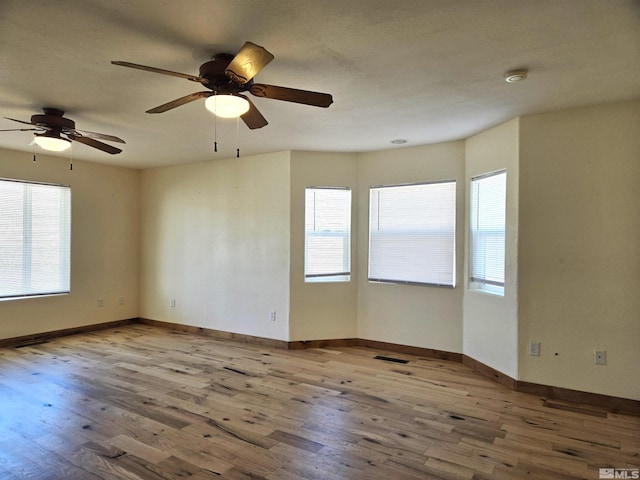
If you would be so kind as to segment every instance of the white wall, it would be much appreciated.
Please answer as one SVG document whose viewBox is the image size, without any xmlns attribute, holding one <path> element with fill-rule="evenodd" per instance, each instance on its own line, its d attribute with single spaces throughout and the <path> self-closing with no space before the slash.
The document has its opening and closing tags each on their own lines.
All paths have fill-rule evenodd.
<svg viewBox="0 0 640 480">
<path fill-rule="evenodd" d="M 137 170 L 113 167 L 75 160 L 72 172 L 69 168 L 69 161 L 63 158 L 38 154 L 36 164 L 32 160 L 32 154 L 7 150 L 0 150 L 0 177 L 70 185 L 72 201 L 71 274 L 70 295 L 0 301 L 0 338 L 9 338 L 138 317 L 138 252 L 139 230 L 139 174 Z M 97 298 L 104 299 L 104 307 L 97 307 Z M 118 303 L 119 296 L 124 297 L 124 306 Z"/>
<path fill-rule="evenodd" d="M 290 341 L 318 339 L 352 338 L 356 336 L 357 300 L 357 285 L 356 252 L 358 199 L 357 192 L 357 155 L 344 153 L 325 153 L 293 151 L 291 155 L 291 222 L 290 333 Z M 304 283 L 304 244 L 305 188 L 310 186 L 325 186 L 348 187 L 352 188 L 352 238 L 351 245 L 352 273 L 350 282 Z"/>
<path fill-rule="evenodd" d="M 146 170 L 142 172 L 141 191 L 142 204 L 140 317 L 274 339 L 288 340 L 290 231 L 290 153 L 277 153 Z M 276 321 L 271 320 L 271 311 L 276 311 Z M 169 306 L 174 298 L 176 307 Z"/>
<path fill-rule="evenodd" d="M 462 274 L 463 270 L 465 190 L 464 163 L 464 143 L 462 141 L 360 154 L 358 164 L 359 183 L 358 204 L 358 315 L 357 336 L 361 338 L 459 353 L 462 353 L 462 307 L 463 289 Z M 368 220 L 369 186 L 426 182 L 450 179 L 457 180 L 457 198 L 456 255 L 459 261 L 456 267 L 457 287 L 453 289 L 427 286 L 409 286 L 368 282 Z"/>
<path fill-rule="evenodd" d="M 520 154 L 519 306 L 519 378 L 525 381 L 640 400 L 640 176 L 640 101 L 634 101 L 527 116 L 521 119 Z M 529 339 L 541 341 L 541 357 L 528 357 L 526 344 Z M 607 350 L 607 366 L 595 366 L 592 359 L 594 349 Z"/>
<path fill-rule="evenodd" d="M 463 350 L 466 355 L 516 379 L 518 375 L 518 317 L 517 286 L 518 264 L 518 206 L 519 160 L 518 142 L 519 134 L 519 119 L 515 119 L 467 139 L 465 143 L 466 149 L 465 187 L 467 194 L 467 204 L 465 210 L 465 224 L 466 239 L 464 279 L 460 282 L 464 290 Z M 497 296 L 468 289 L 469 218 L 468 213 L 470 179 L 476 176 L 503 169 L 507 170 L 507 199 L 505 253 L 505 296 Z"/>
<path fill-rule="evenodd" d="M 0 339 L 135 317 L 140 317 L 283 340 L 304 340 L 353 337 L 463 353 L 519 380 L 640 400 L 637 368 L 640 364 L 640 194 L 640 100 L 526 116 L 462 141 L 360 154 L 286 152 L 139 171 L 76 161 L 72 173 L 65 158 L 40 156 L 35 166 L 27 153 L 0 150 L 0 176 L 72 185 L 72 290 L 71 295 L 0 302 Z M 453 178 L 458 181 L 457 284 L 455 289 L 370 283 L 367 279 L 368 231 L 368 188 L 373 185 L 423 182 Z M 507 287 L 504 299 L 466 291 L 464 260 L 468 180 L 471 176 L 506 166 L 508 173 Z M 353 281 L 347 284 L 303 284 L 304 186 L 334 184 L 354 187 Z M 607 366 L 593 366 L 593 349 L 607 350 Z M 541 357 L 527 356 L 527 341 L 541 341 Z M 98 297 L 104 298 L 105 308 L 95 306 Z M 125 296 L 125 305 L 118 305 L 118 296 Z M 276 311 L 276 322 L 269 320 L 271 311 Z"/>
</svg>

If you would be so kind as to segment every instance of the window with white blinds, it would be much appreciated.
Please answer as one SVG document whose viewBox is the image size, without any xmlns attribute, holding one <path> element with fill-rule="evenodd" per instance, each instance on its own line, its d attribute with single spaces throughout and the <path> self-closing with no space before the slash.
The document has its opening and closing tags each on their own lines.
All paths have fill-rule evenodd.
<svg viewBox="0 0 640 480">
<path fill-rule="evenodd" d="M 500 295 L 504 295 L 505 272 L 505 235 L 506 213 L 506 171 L 500 171 L 473 178 L 471 182 L 470 228 L 470 259 L 469 264 L 470 288 Z"/>
<path fill-rule="evenodd" d="M 369 277 L 370 281 L 455 287 L 456 184 L 455 180 L 442 182 L 395 186 L 370 187 L 369 256 Z"/>
<path fill-rule="evenodd" d="M 69 293 L 70 285 L 70 187 L 0 179 L 0 300 L 33 296 Z"/>
<path fill-rule="evenodd" d="M 347 188 L 309 187 L 305 189 L 305 282 L 323 282 L 350 281 L 350 272 L 351 190 Z"/>
</svg>

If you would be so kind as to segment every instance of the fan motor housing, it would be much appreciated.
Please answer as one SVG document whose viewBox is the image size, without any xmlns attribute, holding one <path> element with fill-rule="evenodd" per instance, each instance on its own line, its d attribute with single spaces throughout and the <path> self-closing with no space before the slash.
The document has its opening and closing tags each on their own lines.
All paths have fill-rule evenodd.
<svg viewBox="0 0 640 480">
<path fill-rule="evenodd" d="M 31 115 L 31 123 L 38 126 L 59 129 L 75 129 L 75 122 L 69 119 L 63 117 L 64 111 L 58 109 L 48 108 L 44 108 L 44 114 Z"/>
<path fill-rule="evenodd" d="M 242 85 L 232 81 L 224 72 L 234 58 L 234 55 L 223 53 L 218 53 L 211 60 L 201 65 L 199 71 L 199 76 L 208 80 L 204 86 L 218 93 L 226 94 L 231 93 L 236 93 L 244 91 L 248 91 L 253 84 L 252 80 Z"/>
</svg>

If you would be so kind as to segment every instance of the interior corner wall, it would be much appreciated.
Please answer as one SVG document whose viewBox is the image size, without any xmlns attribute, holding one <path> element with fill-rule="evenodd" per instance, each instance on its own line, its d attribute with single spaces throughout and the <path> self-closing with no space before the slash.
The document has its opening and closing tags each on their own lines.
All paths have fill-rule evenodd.
<svg viewBox="0 0 640 480">
<path fill-rule="evenodd" d="M 140 171 L 75 160 L 71 172 L 68 158 L 38 154 L 35 164 L 31 153 L 0 149 L 0 178 L 71 185 L 71 277 L 70 294 L 0 301 L 0 338 L 12 338 L 138 317 L 139 173 Z M 98 298 L 103 299 L 104 307 L 98 307 Z M 120 296 L 125 301 L 121 305 Z"/>
<path fill-rule="evenodd" d="M 466 203 L 465 242 L 465 274 L 461 286 L 464 291 L 463 318 L 463 352 L 470 357 L 514 378 L 518 377 L 518 306 L 517 293 L 518 257 L 518 199 L 519 177 L 519 118 L 510 121 L 471 137 L 465 141 L 466 152 L 465 156 L 466 168 L 465 188 L 468 194 L 471 179 L 479 175 L 505 169 L 507 177 L 505 251 L 505 286 L 504 297 L 468 289 L 469 228 L 468 199 Z"/>
<path fill-rule="evenodd" d="M 456 266 L 457 288 L 448 288 L 425 286 L 413 286 L 368 282 L 368 220 L 369 187 L 379 185 L 406 184 L 447 180 L 457 180 L 457 190 L 456 259 L 464 258 L 464 214 L 465 208 L 464 141 L 452 142 L 360 154 L 358 160 L 358 261 L 358 313 L 357 334 L 359 338 L 441 350 L 458 353 L 462 353 L 462 279 L 463 265 L 461 260 Z"/>
<path fill-rule="evenodd" d="M 290 341 L 352 338 L 356 336 L 357 305 L 357 289 L 356 252 L 358 199 L 357 194 L 357 155 L 346 153 L 329 153 L 295 151 L 291 153 L 291 232 L 290 313 Z M 339 187 L 350 187 L 352 192 L 351 276 L 350 282 L 320 282 L 306 283 L 304 279 L 305 195 L 305 188 L 310 186 Z"/>
<path fill-rule="evenodd" d="M 280 340 L 288 340 L 290 247 L 290 152 L 275 153 L 143 170 L 141 181 L 141 278 L 140 317 L 155 320 Z"/>
<path fill-rule="evenodd" d="M 640 365 L 640 196 L 637 189 L 640 184 L 640 100 L 574 109 L 522 117 L 520 121 L 520 144 L 519 313 L 519 380 L 632 399 L 640 400 L 638 369 Z M 526 345 L 529 340 L 540 341 L 540 357 L 528 357 Z M 593 365 L 594 350 L 606 350 L 606 365 Z"/>
<path fill-rule="evenodd" d="M 27 153 L 0 149 L 0 177 L 72 185 L 72 251 L 71 294 L 0 302 L 0 339 L 140 317 L 283 340 L 354 337 L 463 353 L 522 381 L 640 400 L 637 368 L 640 363 L 640 247 L 640 213 L 637 189 L 640 184 L 640 100 L 524 116 L 463 141 L 358 154 L 285 152 L 140 171 L 77 161 L 71 173 L 65 158 L 40 155 L 35 166 Z M 425 182 L 452 178 L 458 181 L 457 259 L 464 259 L 468 181 L 470 176 L 507 165 L 508 173 L 507 292 L 503 303 L 465 290 L 463 262 L 457 266 L 458 289 L 368 283 L 367 278 L 368 238 L 368 190 L 371 185 Z M 344 289 L 319 293 L 301 284 L 303 186 L 332 182 L 354 185 L 353 281 Z M 607 351 L 607 366 L 593 365 L 593 351 Z M 540 341 L 540 357 L 527 356 L 527 341 Z M 327 292 L 336 303 L 329 308 L 322 298 Z M 510 164 L 517 143 L 519 167 Z M 338 321 L 325 323 L 329 311 Z M 103 298 L 105 307 L 97 307 L 97 298 Z"/>
</svg>

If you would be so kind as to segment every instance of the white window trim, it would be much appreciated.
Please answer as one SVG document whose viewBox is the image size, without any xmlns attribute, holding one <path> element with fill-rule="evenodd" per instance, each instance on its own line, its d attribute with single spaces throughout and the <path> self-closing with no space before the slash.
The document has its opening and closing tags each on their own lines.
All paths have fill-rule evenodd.
<svg viewBox="0 0 640 480">
<path fill-rule="evenodd" d="M 371 222 L 372 208 L 370 202 L 369 209 L 369 221 L 368 234 L 369 238 L 368 263 L 368 281 L 372 283 L 383 283 L 405 285 L 428 286 L 446 288 L 456 288 L 456 245 L 457 201 L 456 197 L 457 183 L 456 179 L 445 179 L 436 181 L 399 184 L 390 184 L 371 186 L 369 190 L 369 201 L 371 202 L 371 195 L 373 190 L 377 189 L 420 186 L 444 184 L 452 184 L 454 187 L 453 210 L 453 234 L 452 232 L 453 243 L 452 248 L 451 283 L 428 282 L 393 279 L 375 277 L 371 275 Z"/>
<path fill-rule="evenodd" d="M 469 230 L 468 275 L 468 290 L 472 292 L 483 294 L 488 294 L 493 296 L 504 297 L 506 286 L 506 193 L 507 169 L 500 169 L 472 177 L 469 182 L 469 222 L 468 226 Z M 504 266 L 504 278 L 503 282 L 498 282 L 485 279 L 480 279 L 473 276 L 473 263 L 474 255 L 473 232 L 472 224 L 474 212 L 473 201 L 473 182 L 475 181 L 503 174 L 505 175 L 505 222 L 504 239 L 505 243 L 504 247 L 505 251 Z"/>
<path fill-rule="evenodd" d="M 30 282 L 30 277 L 32 270 L 30 261 L 32 253 L 30 246 L 30 238 L 29 233 L 31 229 L 31 224 L 23 226 L 23 250 L 22 271 L 27 273 L 27 279 L 23 281 L 23 291 L 14 295 L 6 295 L 0 296 L 0 301 L 18 300 L 23 299 L 65 295 L 70 294 L 70 266 L 71 244 L 71 187 L 67 185 L 7 178 L 0 178 L 0 181 L 7 182 L 12 182 L 24 185 L 33 185 L 57 187 L 68 191 L 67 201 L 61 205 L 61 209 L 65 209 L 60 214 L 61 228 L 66 230 L 64 234 L 67 240 L 67 244 L 61 244 L 59 250 L 60 261 L 59 263 L 60 269 L 58 273 L 59 279 L 59 286 L 64 287 L 58 290 L 49 291 L 44 289 L 40 291 L 27 292 L 26 284 Z M 30 198 L 28 202 L 23 202 L 23 208 L 28 211 L 24 214 L 30 218 L 32 205 Z M 30 197 L 31 193 L 29 189 L 25 189 L 24 195 Z M 24 239 L 25 232 L 27 232 L 27 240 Z M 65 218 L 68 219 L 65 223 Z"/>
<path fill-rule="evenodd" d="M 305 189 L 305 224 L 304 247 L 304 275 L 305 283 L 318 283 L 349 282 L 351 279 L 351 229 L 352 216 L 351 212 L 352 208 L 352 191 L 351 187 L 337 186 L 307 186 Z M 306 202 L 306 194 L 308 190 L 326 190 L 349 191 L 349 218 L 346 232 L 308 232 L 306 228 L 306 211 L 307 207 Z M 328 273 L 307 273 L 308 263 L 308 239 L 313 237 L 322 238 L 333 237 L 342 238 L 343 242 L 343 256 L 342 263 L 344 267 L 348 267 L 343 271 L 339 271 Z"/>
</svg>

